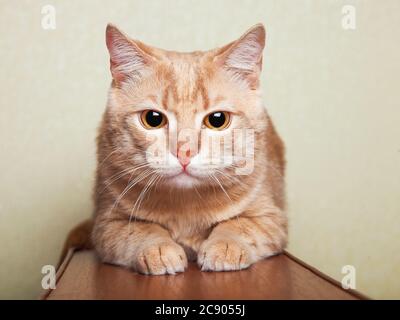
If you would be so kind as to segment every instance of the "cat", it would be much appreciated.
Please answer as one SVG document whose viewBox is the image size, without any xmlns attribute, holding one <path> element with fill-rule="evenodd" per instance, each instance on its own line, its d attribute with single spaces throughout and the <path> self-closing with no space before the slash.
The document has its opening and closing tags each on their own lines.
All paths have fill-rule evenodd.
<svg viewBox="0 0 400 320">
<path fill-rule="evenodd" d="M 287 243 L 287 216 L 285 212 L 284 172 L 285 168 L 284 146 L 262 102 L 259 82 L 265 38 L 265 30 L 262 24 L 255 25 L 237 40 L 217 49 L 184 53 L 162 50 L 131 39 L 110 23 L 106 29 L 106 42 L 109 53 L 112 79 L 107 105 L 99 130 L 98 143 L 96 183 L 94 195 L 95 210 L 91 240 L 98 255 L 103 262 L 123 266 L 144 274 L 157 275 L 182 273 L 190 261 L 196 261 L 201 271 L 224 271 L 244 269 L 261 259 L 281 253 Z M 216 164 L 212 162 L 213 156 L 200 138 L 195 144 L 181 137 L 186 128 L 193 136 L 230 138 L 234 141 L 226 148 L 232 151 L 241 139 L 233 131 L 250 129 L 253 135 L 252 169 L 245 174 L 236 174 L 247 158 L 233 155 Z M 246 140 L 246 146 L 252 145 Z"/>
</svg>

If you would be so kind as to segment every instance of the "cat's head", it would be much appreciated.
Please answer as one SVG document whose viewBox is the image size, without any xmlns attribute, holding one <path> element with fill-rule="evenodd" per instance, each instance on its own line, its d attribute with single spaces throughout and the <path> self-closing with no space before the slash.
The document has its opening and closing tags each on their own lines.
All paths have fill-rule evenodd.
<svg viewBox="0 0 400 320">
<path fill-rule="evenodd" d="M 239 39 L 217 49 L 202 52 L 180 53 L 158 49 L 129 38 L 114 26 L 108 24 L 106 32 L 106 42 L 110 55 L 111 71 L 113 79 L 106 114 L 108 139 L 132 169 L 143 175 L 152 176 L 171 186 L 186 187 L 237 183 L 234 176 L 239 174 L 252 174 L 254 166 L 254 150 L 257 146 L 258 138 L 266 128 L 266 112 L 262 105 L 259 88 L 259 79 L 262 62 L 262 53 L 265 42 L 265 28 L 259 24 L 250 29 Z"/>
</svg>

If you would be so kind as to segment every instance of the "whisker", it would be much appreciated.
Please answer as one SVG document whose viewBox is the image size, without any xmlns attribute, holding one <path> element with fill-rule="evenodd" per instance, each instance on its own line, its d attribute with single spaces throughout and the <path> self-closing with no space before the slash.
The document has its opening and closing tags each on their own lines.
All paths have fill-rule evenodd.
<svg viewBox="0 0 400 320">
<path fill-rule="evenodd" d="M 211 174 L 211 177 L 217 182 L 221 189 L 223 191 L 230 201 L 232 201 L 232 200 L 228 194 L 225 189 L 222 185 L 218 178 L 215 175 Z"/>
<path fill-rule="evenodd" d="M 114 210 L 121 200 L 126 193 L 130 190 L 138 183 L 145 178 L 147 174 L 150 169 L 147 169 L 138 176 L 131 182 L 128 182 L 127 186 L 125 188 L 117 198 L 112 207 L 110 213 Z M 133 173 L 132 174 L 133 176 Z"/>
<path fill-rule="evenodd" d="M 118 147 L 116 148 L 114 149 L 116 150 L 114 150 L 107 155 L 98 166 L 98 168 L 101 168 L 102 166 L 111 155 L 120 150 L 119 149 Z"/>
<path fill-rule="evenodd" d="M 159 175 L 154 176 L 156 177 L 153 176 L 150 179 L 142 190 L 134 204 L 133 208 L 131 210 L 128 225 L 128 230 L 130 233 L 130 227 L 133 215 L 135 218 L 134 222 L 136 219 L 135 211 L 139 209 L 144 196 L 147 190 L 149 190 L 149 189 L 153 183 L 159 176 Z M 154 174 L 155 171 L 154 171 L 150 174 L 152 175 Z"/>
<path fill-rule="evenodd" d="M 202 199 L 203 201 L 203 198 L 197 188 L 196 185 L 193 185 L 193 186 L 195 190 L 195 191 L 199 197 L 201 201 Z"/>
<path fill-rule="evenodd" d="M 216 169 L 215 171 L 220 174 L 226 178 L 231 182 L 238 183 L 244 186 L 248 186 L 246 184 L 237 178 L 230 175 L 221 170 Z"/>
<path fill-rule="evenodd" d="M 144 168 L 149 166 L 148 164 L 144 164 L 144 165 L 128 168 L 121 171 L 114 175 L 105 181 L 107 184 L 106 185 L 100 192 L 101 195 L 111 184 L 112 184 L 131 172 L 134 173 L 136 170 Z M 111 179 L 112 179 L 110 182 L 109 180 Z M 112 178 L 113 177 L 114 177 L 113 180 Z M 109 182 L 107 183 L 108 180 Z"/>
</svg>

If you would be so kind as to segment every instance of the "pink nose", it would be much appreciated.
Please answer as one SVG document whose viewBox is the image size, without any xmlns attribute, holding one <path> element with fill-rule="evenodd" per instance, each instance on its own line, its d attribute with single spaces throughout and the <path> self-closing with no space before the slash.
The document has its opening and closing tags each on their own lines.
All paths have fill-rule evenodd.
<svg viewBox="0 0 400 320">
<path fill-rule="evenodd" d="M 184 150 L 179 150 L 178 153 L 178 159 L 180 163 L 184 169 L 185 170 L 187 166 L 190 162 L 190 158 L 191 154 L 190 155 L 190 150 L 182 151 Z"/>
</svg>

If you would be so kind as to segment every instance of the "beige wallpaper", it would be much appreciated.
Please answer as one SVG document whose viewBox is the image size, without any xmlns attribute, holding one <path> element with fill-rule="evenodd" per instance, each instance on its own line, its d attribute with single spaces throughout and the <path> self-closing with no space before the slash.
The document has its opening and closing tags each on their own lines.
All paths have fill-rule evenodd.
<svg viewBox="0 0 400 320">
<path fill-rule="evenodd" d="M 258 22 L 265 23 L 268 36 L 264 63 L 263 86 L 266 105 L 287 145 L 288 172 L 287 181 L 290 222 L 290 251 L 304 260 L 339 280 L 343 277 L 341 270 L 346 264 L 356 267 L 356 288 L 374 298 L 400 298 L 400 99 L 399 95 L 400 71 L 400 2 L 395 0 L 333 1 L 261 1 L 140 1 L 50 0 L 22 1 L 0 0 L 0 152 L 1 181 L 0 186 L 0 298 L 35 298 L 40 291 L 41 269 L 43 265 L 56 263 L 61 246 L 68 230 L 79 221 L 91 214 L 91 194 L 95 164 L 95 133 L 106 101 L 106 92 L 110 79 L 104 33 L 107 22 L 114 22 L 129 34 L 150 44 L 168 49 L 185 50 L 205 49 L 226 43 L 242 34 L 250 26 Z M 55 29 L 42 29 L 43 5 L 52 5 L 56 15 Z M 51 25 L 51 21 L 44 20 L 44 27 Z"/>
</svg>

